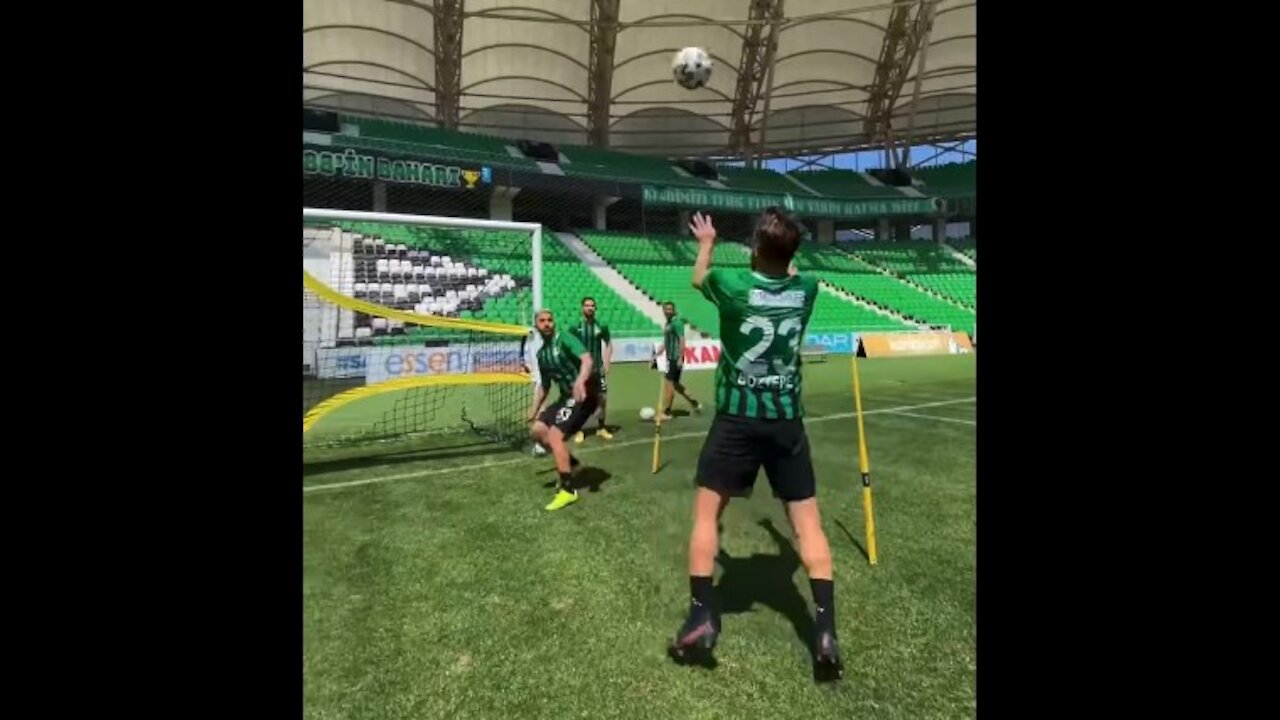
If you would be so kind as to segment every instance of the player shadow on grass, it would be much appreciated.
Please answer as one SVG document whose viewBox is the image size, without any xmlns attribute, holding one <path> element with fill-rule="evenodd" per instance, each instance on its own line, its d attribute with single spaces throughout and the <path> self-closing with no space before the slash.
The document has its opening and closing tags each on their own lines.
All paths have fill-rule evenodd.
<svg viewBox="0 0 1280 720">
<path fill-rule="evenodd" d="M 770 519 L 764 519 L 758 523 L 768 531 L 778 547 L 778 555 L 756 553 L 748 557 L 733 558 L 721 548 L 716 558 L 723 571 L 716 588 L 716 595 L 721 615 L 727 615 L 751 612 L 757 603 L 777 612 L 789 620 L 802 643 L 807 647 L 812 643 L 815 626 L 808 602 L 795 586 L 794 575 L 803 565 L 789 537 L 778 531 Z"/>
<path fill-rule="evenodd" d="M 843 532 L 850 541 L 859 551 L 863 556 L 863 557 L 869 561 L 869 554 L 861 542 L 857 540 L 844 524 L 838 519 L 834 522 Z"/>
<path fill-rule="evenodd" d="M 572 489 L 577 490 L 586 490 L 592 493 L 598 492 L 603 484 L 613 477 L 611 473 L 601 468 L 590 466 L 583 464 L 573 476 Z M 558 477 L 554 477 L 543 483 L 543 488 L 554 488 L 558 483 Z M 549 473 L 555 474 L 556 470 L 553 466 L 550 470 L 542 471 L 538 474 L 543 475 Z"/>
</svg>

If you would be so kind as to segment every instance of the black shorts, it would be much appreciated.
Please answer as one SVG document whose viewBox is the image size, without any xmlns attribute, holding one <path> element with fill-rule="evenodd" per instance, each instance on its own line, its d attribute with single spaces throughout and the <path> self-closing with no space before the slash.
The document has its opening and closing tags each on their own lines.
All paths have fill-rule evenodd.
<svg viewBox="0 0 1280 720">
<path fill-rule="evenodd" d="M 775 495 L 786 502 L 805 500 L 816 495 L 816 481 L 806 432 L 802 420 L 769 420 L 717 414 L 705 440 L 698 462 L 696 484 L 733 496 L 749 496 L 762 466 Z"/>
<path fill-rule="evenodd" d="M 665 374 L 665 378 L 673 383 L 679 383 L 683 369 L 682 364 L 669 364 Z"/>
<path fill-rule="evenodd" d="M 598 407 L 599 395 L 590 393 L 583 402 L 579 403 L 570 395 L 563 396 L 554 403 L 542 411 L 538 420 L 549 427 L 558 427 L 564 436 L 571 436 L 580 431 Z"/>
</svg>

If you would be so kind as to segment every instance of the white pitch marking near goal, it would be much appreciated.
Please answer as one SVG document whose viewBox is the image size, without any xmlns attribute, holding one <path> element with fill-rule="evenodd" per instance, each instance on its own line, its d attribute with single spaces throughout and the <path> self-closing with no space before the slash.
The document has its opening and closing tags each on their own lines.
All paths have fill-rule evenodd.
<svg viewBox="0 0 1280 720">
<path fill-rule="evenodd" d="M 902 411 L 896 411 L 891 414 L 909 417 L 947 422 L 964 424 L 973 426 L 977 425 L 977 421 L 958 418 L 953 418 Z"/>
<path fill-rule="evenodd" d="M 343 482 L 304 486 L 303 493 L 334 489 L 338 489 L 410 479 L 448 473 L 463 473 L 493 467 L 534 462 L 532 457 L 518 457 L 510 459 L 471 465 L 451 466 Z M 864 411 L 863 415 L 896 414 L 903 416 L 912 416 L 906 411 L 972 402 L 976 401 L 976 397 L 963 398 Z M 647 444 L 651 439 L 638 439 L 597 447 L 578 449 L 579 453 L 608 450 Z M 846 412 L 804 419 L 807 424 L 855 417 L 856 413 Z M 676 434 L 665 438 L 666 442 L 706 436 L 706 431 Z M 929 419 L 941 419 L 935 416 L 918 416 Z"/>
</svg>

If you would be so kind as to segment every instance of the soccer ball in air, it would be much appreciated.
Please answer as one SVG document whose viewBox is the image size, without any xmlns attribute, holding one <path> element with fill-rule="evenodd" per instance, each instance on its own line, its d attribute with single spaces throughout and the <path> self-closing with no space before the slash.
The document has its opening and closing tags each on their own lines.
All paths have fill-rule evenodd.
<svg viewBox="0 0 1280 720">
<path fill-rule="evenodd" d="M 650 407 L 645 407 L 640 410 L 640 416 L 642 420 L 647 421 L 653 420 L 656 414 L 654 408 Z"/>
<path fill-rule="evenodd" d="M 712 60 L 709 55 L 704 49 L 697 47 L 686 47 L 676 53 L 672 61 L 672 72 L 676 83 L 682 87 L 690 90 L 703 87 L 709 82 L 712 72 Z"/>
</svg>

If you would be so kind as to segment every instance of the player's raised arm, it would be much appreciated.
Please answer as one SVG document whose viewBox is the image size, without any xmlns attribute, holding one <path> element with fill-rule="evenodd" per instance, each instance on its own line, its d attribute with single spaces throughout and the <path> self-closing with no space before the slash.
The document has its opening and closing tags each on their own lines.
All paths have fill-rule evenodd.
<svg viewBox="0 0 1280 720">
<path fill-rule="evenodd" d="M 695 264 L 692 283 L 695 288 L 700 288 L 710 268 L 716 235 L 716 231 L 709 216 L 703 216 L 700 212 L 695 214 L 689 227 L 699 242 L 699 250 Z"/>
</svg>

